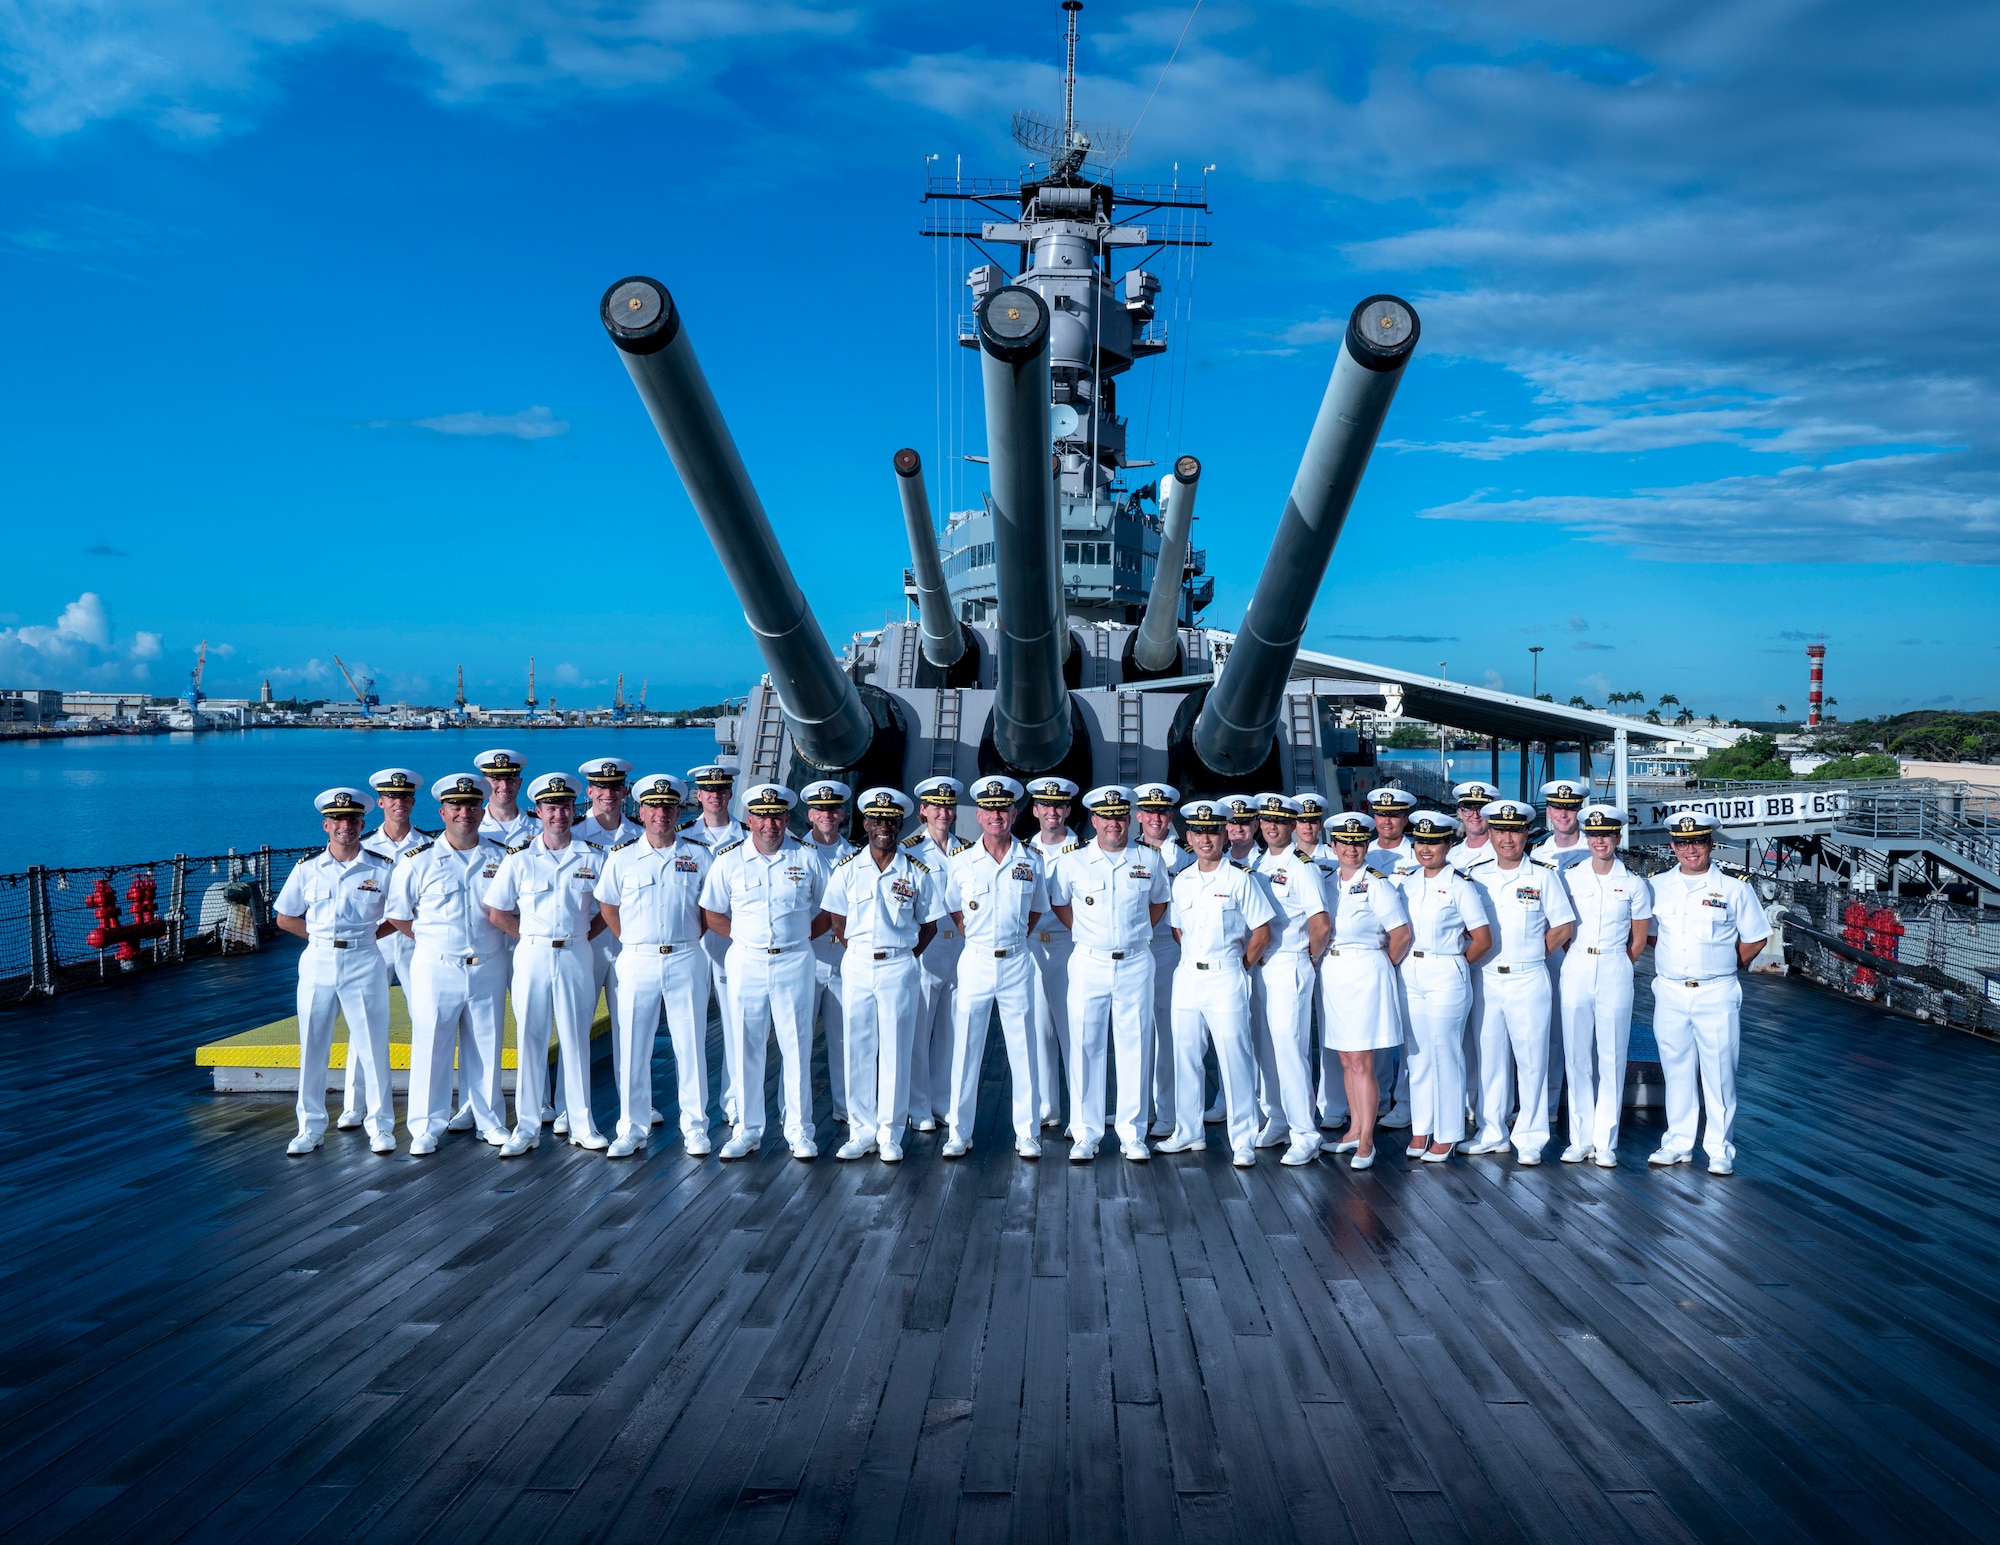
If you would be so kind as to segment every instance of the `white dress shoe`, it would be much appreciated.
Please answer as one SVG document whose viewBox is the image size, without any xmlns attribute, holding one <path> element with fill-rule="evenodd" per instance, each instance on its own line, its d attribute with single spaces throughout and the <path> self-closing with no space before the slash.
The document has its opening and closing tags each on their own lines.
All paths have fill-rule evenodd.
<svg viewBox="0 0 2000 1545">
<path fill-rule="evenodd" d="M 1290 1167 L 1299 1167 L 1311 1164 L 1317 1158 L 1321 1145 L 1314 1139 L 1299 1138 L 1292 1141 L 1286 1152 L 1279 1161 L 1282 1165 Z"/>
<path fill-rule="evenodd" d="M 723 1144 L 718 1157 L 724 1160 L 736 1160 L 758 1153 L 761 1140 L 740 1136 L 733 1136 Z"/>
<path fill-rule="evenodd" d="M 1648 1159 L 1648 1164 L 1655 1167 L 1669 1167 L 1674 1165 L 1692 1163 L 1693 1152 L 1677 1152 L 1662 1147 L 1651 1154 Z"/>
<path fill-rule="evenodd" d="M 1030 1160 L 1038 1160 L 1042 1154 L 1041 1142 L 1035 1138 L 1019 1138 L 1016 1144 L 1016 1152 L 1019 1157 Z"/>
<path fill-rule="evenodd" d="M 1428 1163 L 1439 1164 L 1446 1162 L 1452 1155 L 1455 1145 L 1447 1146 L 1441 1153 L 1434 1148 L 1427 1148 L 1422 1157 L 1422 1162 Z"/>
<path fill-rule="evenodd" d="M 1157 1145 L 1156 1152 L 1168 1155 L 1201 1152 L 1205 1150 L 1205 1138 L 1199 1137 L 1183 1141 L 1168 1140 Z"/>
<path fill-rule="evenodd" d="M 1060 1128 L 1063 1124 L 1063 1119 L 1059 1113 L 1050 1112 L 1042 1114 L 1039 1124 L 1042 1129 Z"/>
<path fill-rule="evenodd" d="M 1374 1153 L 1362 1154 L 1356 1151 L 1350 1160 L 1350 1169 L 1358 1171 L 1366 1170 L 1373 1167 L 1375 1159 Z"/>
<path fill-rule="evenodd" d="M 1524 1167 L 1533 1167 L 1542 1164 L 1542 1155 L 1539 1151 L 1523 1149 L 1517 1153 L 1517 1164 Z"/>
<path fill-rule="evenodd" d="M 369 1145 L 372 1152 L 379 1154 L 389 1154 L 396 1151 L 396 1141 L 390 1134 L 371 1137 Z"/>
<path fill-rule="evenodd" d="M 1487 1140 L 1476 1140 L 1462 1145 L 1462 1151 L 1469 1155 L 1487 1155 L 1505 1152 L 1511 1147 L 1511 1143 L 1504 1137 Z"/>
<path fill-rule="evenodd" d="M 937 1130 L 938 1124 L 935 1118 L 927 1117 L 916 1122 L 916 1130 L 920 1133 L 933 1133 Z"/>
<path fill-rule="evenodd" d="M 1714 1159 L 1709 1162 L 1708 1171 L 1711 1175 L 1727 1176 L 1733 1174 L 1733 1163 L 1726 1159 Z"/>
<path fill-rule="evenodd" d="M 1594 1161 L 1598 1167 L 1609 1169 L 1617 1168 L 1617 1156 L 1615 1148 L 1599 1149 L 1595 1154 Z"/>
<path fill-rule="evenodd" d="M 621 1135 L 610 1143 L 606 1150 L 607 1158 L 628 1158 L 636 1154 L 644 1145 L 644 1138 L 630 1135 Z"/>
<path fill-rule="evenodd" d="M 700 1157 L 708 1155 L 711 1151 L 710 1141 L 706 1133 L 698 1131 L 684 1134 L 684 1150 L 691 1156 Z"/>
<path fill-rule="evenodd" d="M 802 1134 L 789 1140 L 790 1151 L 794 1158 L 803 1161 L 809 1161 L 817 1158 L 818 1152 L 816 1142 L 810 1137 Z"/>
<path fill-rule="evenodd" d="M 1591 1158 L 1594 1151 L 1593 1147 L 1571 1144 L 1564 1149 L 1560 1156 L 1560 1162 L 1572 1164 L 1584 1162 Z"/>
<path fill-rule="evenodd" d="M 435 1154 L 438 1148 L 438 1142 L 435 1137 L 425 1134 L 411 1138 L 408 1151 L 413 1156 L 427 1156 Z"/>
<path fill-rule="evenodd" d="M 503 1127 L 494 1127 L 480 1134 L 483 1141 L 492 1146 L 497 1147 L 504 1146 L 510 1136 L 507 1129 Z"/>
<path fill-rule="evenodd" d="M 554 1117 L 553 1126 L 553 1133 L 557 1136 L 567 1136 L 570 1130 L 570 1120 L 566 1111 Z"/>
<path fill-rule="evenodd" d="M 1355 1153 L 1359 1148 L 1359 1141 L 1352 1139 L 1343 1139 L 1330 1144 L 1332 1152 L 1337 1155 Z"/>
<path fill-rule="evenodd" d="M 1398 1103 L 1378 1120 L 1378 1125 L 1384 1128 L 1394 1130 L 1406 1129 L 1412 1125 L 1412 1114 L 1408 1104 Z"/>
<path fill-rule="evenodd" d="M 1420 1158 L 1429 1146 L 1428 1142 L 1413 1142 L 1406 1146 L 1406 1158 Z"/>
<path fill-rule="evenodd" d="M 1257 1135 L 1254 1146 L 1260 1149 L 1279 1147 L 1288 1145 L 1291 1139 L 1288 1131 L 1275 1131 L 1272 1125 L 1267 1124 Z"/>
<path fill-rule="evenodd" d="M 473 1130 L 476 1124 L 475 1115 L 468 1104 L 456 1112 L 448 1122 L 446 1130 L 452 1132 L 463 1132 Z"/>
<path fill-rule="evenodd" d="M 355 1130 L 360 1128 L 364 1121 L 364 1114 L 358 1105 L 343 1109 L 335 1124 L 339 1130 Z"/>
<path fill-rule="evenodd" d="M 323 1140 L 321 1136 L 311 1136 L 301 1133 L 289 1141 L 286 1152 L 290 1156 L 302 1156 L 311 1153 L 319 1148 Z"/>
<path fill-rule="evenodd" d="M 836 1159 L 843 1161 L 855 1160 L 877 1151 L 878 1143 L 875 1139 L 855 1136 L 842 1143 L 836 1151 Z"/>
<path fill-rule="evenodd" d="M 969 1151 L 969 1144 L 959 1138 L 948 1138 L 941 1147 L 941 1156 L 948 1159 L 962 1158 Z"/>
<path fill-rule="evenodd" d="M 1086 1145 L 1078 1141 L 1073 1146 L 1069 1155 L 1069 1161 L 1074 1164 L 1087 1164 L 1093 1162 L 1097 1155 L 1096 1145 Z"/>
<path fill-rule="evenodd" d="M 499 1150 L 500 1157 L 520 1157 L 539 1146 L 539 1135 L 528 1132 L 518 1131 L 509 1136 Z"/>
<path fill-rule="evenodd" d="M 880 1159 L 885 1163 L 899 1163 L 903 1158 L 903 1151 L 901 1146 L 893 1141 L 882 1142 L 878 1141 L 877 1150 Z"/>
<path fill-rule="evenodd" d="M 656 1106 L 650 1109 L 650 1126 L 656 1126 L 664 1125 L 666 1119 Z"/>
<path fill-rule="evenodd" d="M 605 1151 L 609 1146 L 609 1140 L 596 1130 L 589 1130 L 579 1134 L 573 1134 L 570 1139 L 572 1145 L 595 1151 Z"/>
<path fill-rule="evenodd" d="M 1139 1162 L 1148 1162 L 1151 1156 L 1151 1150 L 1142 1142 L 1121 1143 L 1120 1150 L 1121 1156 L 1128 1161 Z"/>
<path fill-rule="evenodd" d="M 1242 1168 L 1254 1167 L 1256 1160 L 1254 1147 L 1250 1145 L 1244 1145 L 1236 1148 L 1232 1155 L 1232 1162 L 1235 1167 Z"/>
</svg>

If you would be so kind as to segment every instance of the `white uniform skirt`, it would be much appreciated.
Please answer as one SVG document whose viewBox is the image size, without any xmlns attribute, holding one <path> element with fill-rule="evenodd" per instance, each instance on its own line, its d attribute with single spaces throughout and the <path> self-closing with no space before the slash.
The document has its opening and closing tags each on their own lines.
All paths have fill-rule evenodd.
<svg viewBox="0 0 2000 1545">
<path fill-rule="evenodd" d="M 1323 1014 L 1327 1047 L 1336 1051 L 1366 1051 L 1399 1046 L 1403 1040 L 1395 974 L 1385 951 L 1343 948 L 1326 953 L 1320 969 Z"/>
</svg>

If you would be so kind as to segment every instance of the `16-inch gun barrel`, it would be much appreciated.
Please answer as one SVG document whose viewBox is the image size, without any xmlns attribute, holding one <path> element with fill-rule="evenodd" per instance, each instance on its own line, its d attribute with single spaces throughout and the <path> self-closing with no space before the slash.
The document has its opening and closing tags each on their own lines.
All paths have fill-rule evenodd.
<svg viewBox="0 0 2000 1545">
<path fill-rule="evenodd" d="M 1022 287 L 1006 286 L 989 293 L 978 312 L 997 573 L 998 642 L 993 727 L 995 749 L 1010 766 L 1026 774 L 1056 767 L 1071 746 L 1072 714 L 1062 669 L 1070 638 L 1063 602 L 1052 460 L 1048 308 L 1039 295 Z"/>
<path fill-rule="evenodd" d="M 1416 311 L 1397 297 L 1382 295 L 1365 299 L 1354 310 L 1274 540 L 1219 681 L 1209 691 L 1193 730 L 1194 751 L 1206 767 L 1225 776 L 1246 776 L 1271 754 L 1287 683 L 1322 579 L 1403 371 L 1420 334 Z"/>
<path fill-rule="evenodd" d="M 920 454 L 910 447 L 897 451 L 893 459 L 907 532 L 918 599 L 923 656 L 934 666 L 947 667 L 957 662 L 966 650 L 962 628 L 954 611 L 944 575 L 931 510 L 923 480 Z"/>
<path fill-rule="evenodd" d="M 1133 658 L 1147 671 L 1165 671 L 1173 665 L 1180 655 L 1178 634 L 1180 594 L 1190 540 L 1191 524 L 1201 465 L 1196 457 L 1185 454 L 1177 459 L 1170 477 L 1161 480 L 1160 493 L 1162 527 L 1159 554 L 1145 611 L 1133 647 Z"/>
<path fill-rule="evenodd" d="M 619 351 L 739 599 L 775 686 L 797 750 L 811 763 L 830 770 L 853 767 L 867 752 L 875 732 L 854 683 L 840 666 L 796 582 L 665 287 L 643 276 L 614 283 L 601 301 L 601 319 Z"/>
</svg>

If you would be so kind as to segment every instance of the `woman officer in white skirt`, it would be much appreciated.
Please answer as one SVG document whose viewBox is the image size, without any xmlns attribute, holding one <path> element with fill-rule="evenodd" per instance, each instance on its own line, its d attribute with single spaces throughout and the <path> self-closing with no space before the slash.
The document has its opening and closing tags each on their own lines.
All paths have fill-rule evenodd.
<svg viewBox="0 0 2000 1545">
<path fill-rule="evenodd" d="M 1444 1163 L 1464 1136 L 1466 1109 L 1464 1033 L 1473 1002 L 1471 968 L 1492 946 L 1490 919 L 1481 887 L 1447 863 L 1447 853 L 1464 828 L 1455 817 L 1427 809 L 1412 815 L 1408 831 L 1421 872 L 1402 879 L 1402 890 L 1413 932 L 1411 947 L 1399 970 L 1412 1040 L 1405 1056 L 1411 1077 L 1412 1135 L 1405 1156 L 1433 1163 Z"/>
<path fill-rule="evenodd" d="M 1327 878 L 1327 904 L 1333 919 L 1332 940 L 1321 961 L 1320 982 L 1326 1046 L 1339 1054 L 1352 1121 L 1332 1151 L 1352 1153 L 1351 1167 L 1358 1170 L 1373 1166 L 1378 1093 L 1374 1067 L 1376 1050 L 1401 1045 L 1402 1033 L 1395 969 L 1412 944 L 1409 914 L 1399 885 L 1367 869 L 1363 857 L 1376 829 L 1372 816 L 1350 811 L 1327 821 L 1326 832 L 1338 856 L 1338 870 Z"/>
</svg>

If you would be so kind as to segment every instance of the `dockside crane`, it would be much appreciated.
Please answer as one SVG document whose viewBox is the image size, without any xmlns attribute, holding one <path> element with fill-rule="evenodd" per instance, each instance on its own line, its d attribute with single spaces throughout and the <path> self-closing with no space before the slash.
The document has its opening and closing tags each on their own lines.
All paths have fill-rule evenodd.
<svg viewBox="0 0 2000 1545">
<path fill-rule="evenodd" d="M 333 660 L 356 698 L 364 717 L 372 717 L 373 707 L 379 704 L 379 698 L 372 692 L 373 678 L 363 678 L 359 684 L 336 653 Z"/>
<path fill-rule="evenodd" d="M 202 685 L 205 669 L 207 642 L 205 638 L 199 645 L 196 661 L 190 675 L 190 684 L 185 699 L 185 705 L 190 712 L 195 712 L 206 698 Z"/>
<path fill-rule="evenodd" d="M 528 688 L 525 703 L 528 718 L 532 720 L 537 717 L 538 702 L 536 692 L 535 669 L 535 658 L 531 656 L 528 673 Z"/>
<path fill-rule="evenodd" d="M 645 721 L 645 715 L 646 711 L 645 704 L 649 682 L 647 678 L 642 678 L 642 683 L 637 702 L 636 711 L 636 717 L 642 725 Z"/>
<path fill-rule="evenodd" d="M 614 724 L 621 724 L 627 721 L 627 707 L 624 695 L 624 676 L 621 670 L 617 677 L 615 693 L 611 713 L 611 719 Z"/>
<path fill-rule="evenodd" d="M 463 669 L 462 664 L 457 667 L 457 680 L 455 700 L 455 712 L 454 717 L 461 722 L 466 718 L 466 701 L 463 684 Z"/>
</svg>

